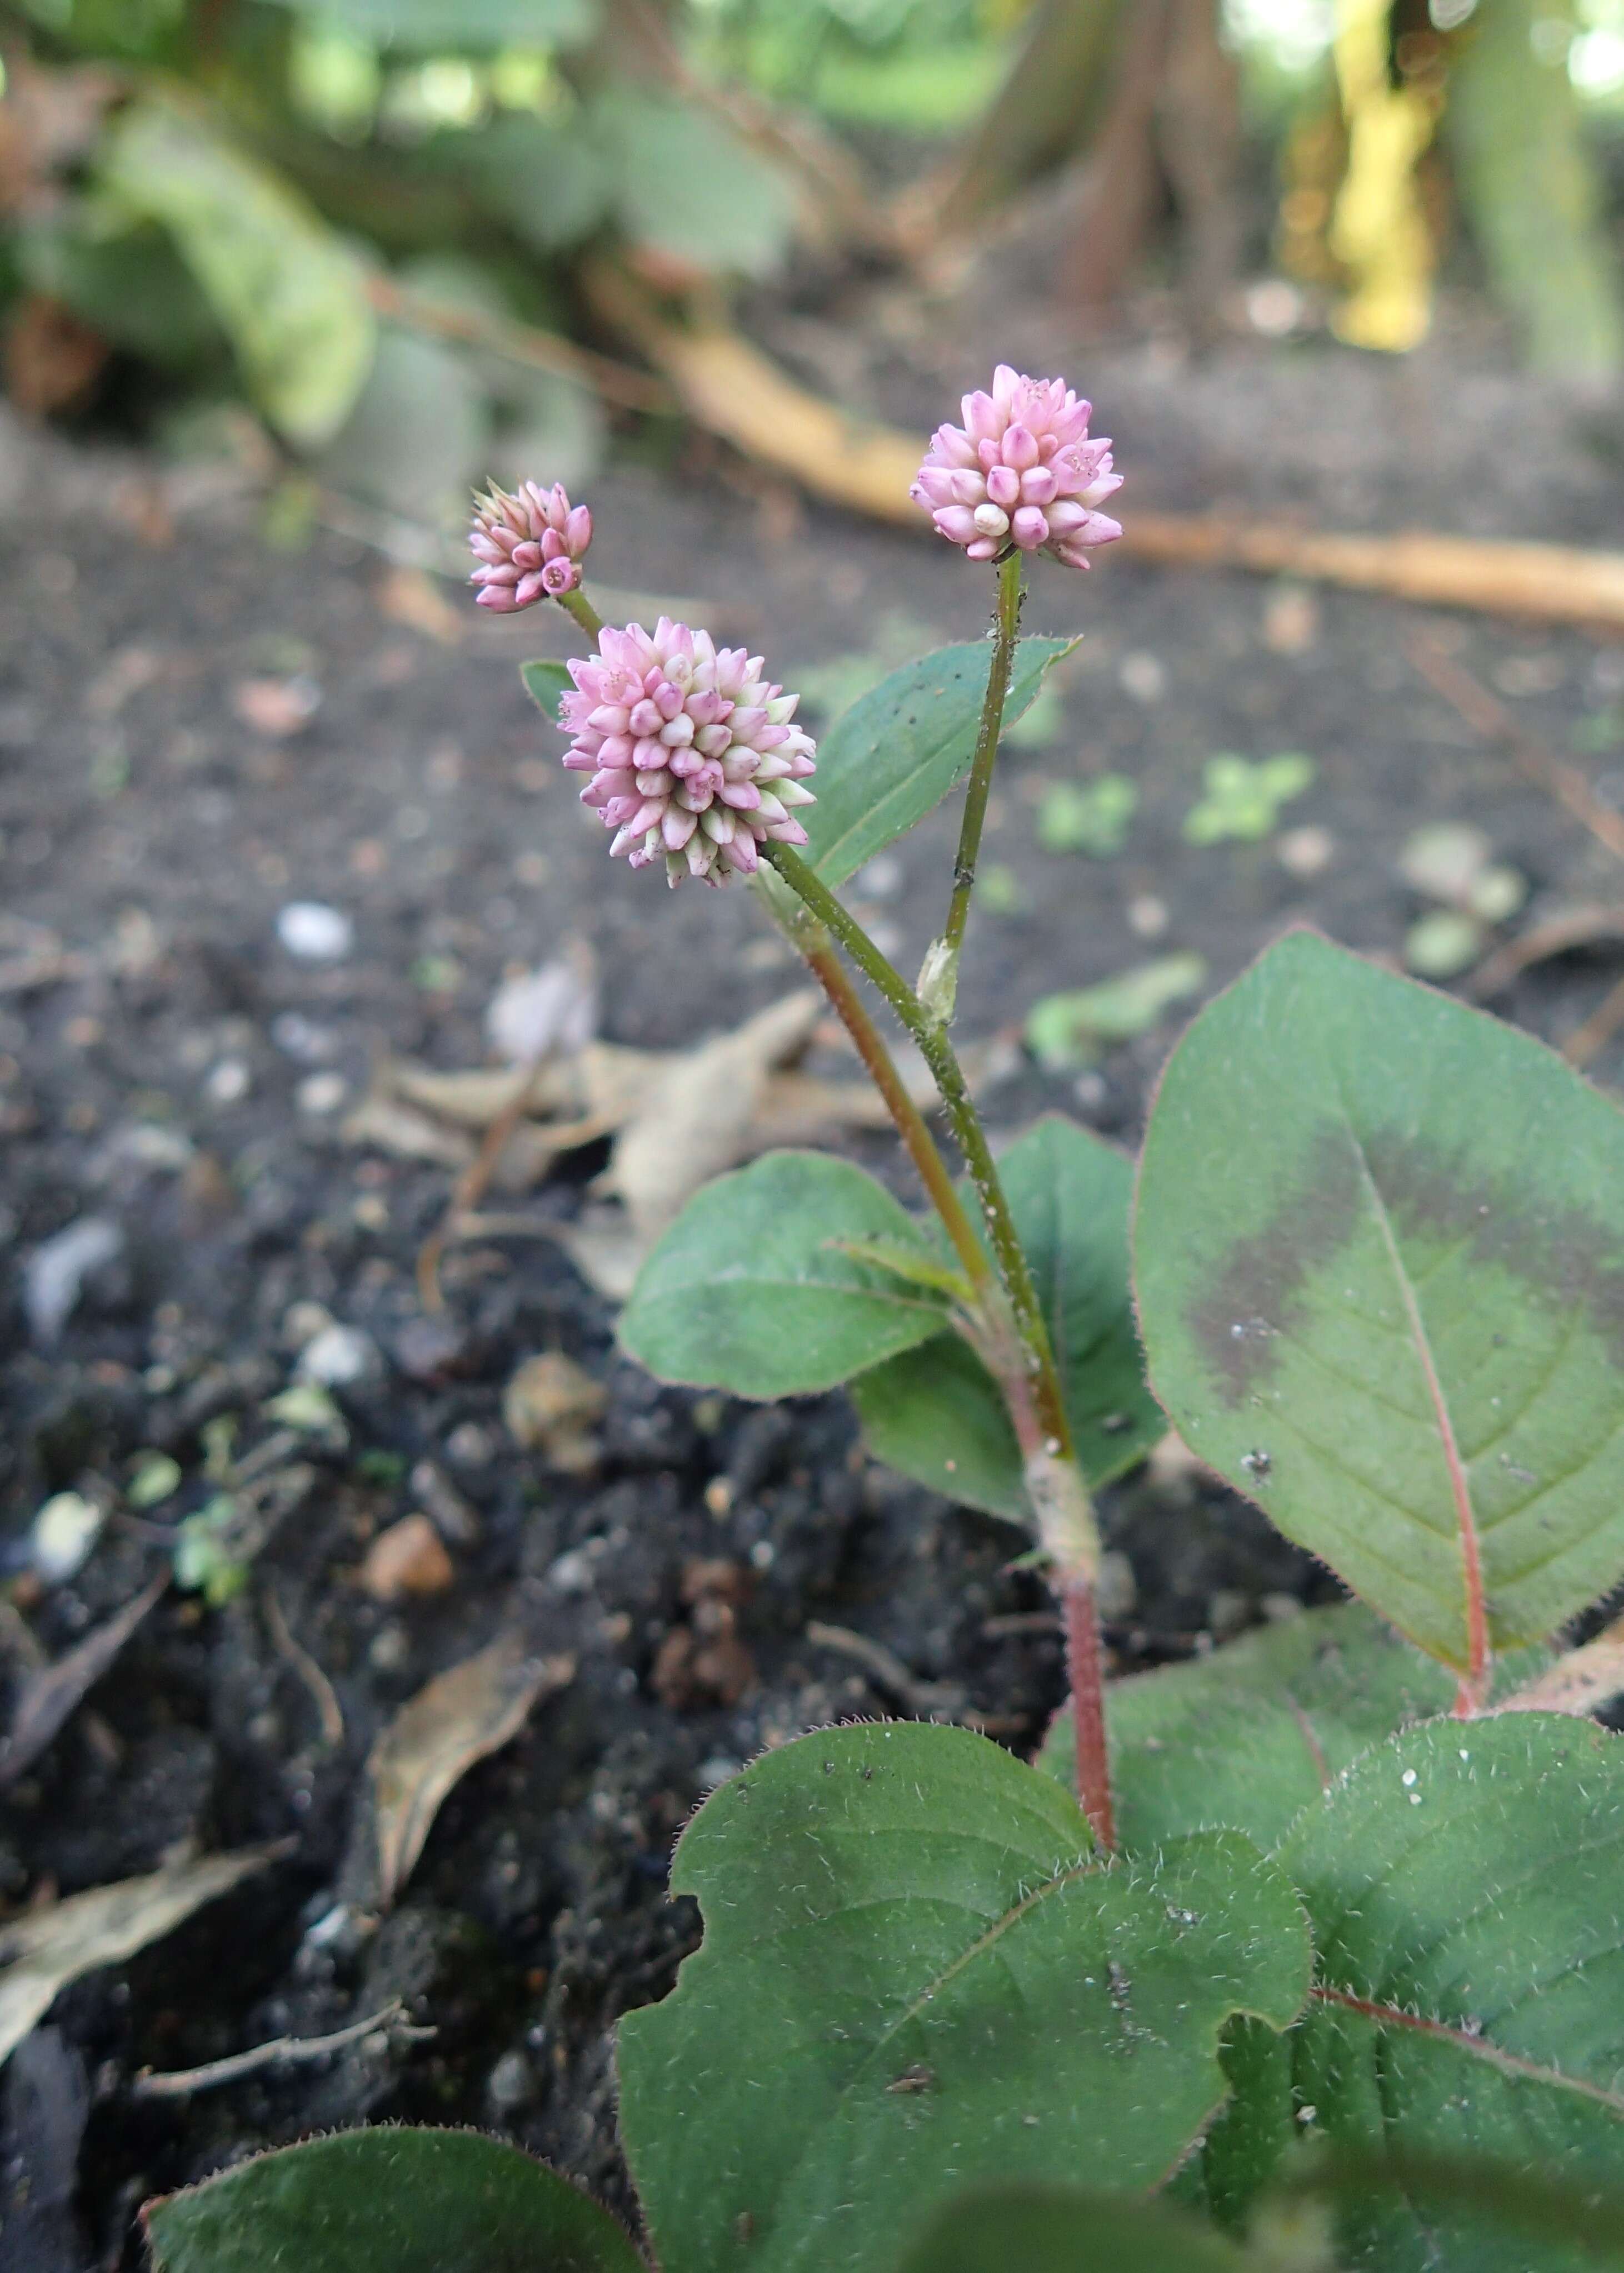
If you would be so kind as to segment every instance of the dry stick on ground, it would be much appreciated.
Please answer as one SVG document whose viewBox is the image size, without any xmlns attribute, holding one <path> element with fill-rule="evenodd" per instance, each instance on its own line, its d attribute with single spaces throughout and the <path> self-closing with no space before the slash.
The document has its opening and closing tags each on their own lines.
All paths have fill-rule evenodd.
<svg viewBox="0 0 1624 2273">
<path fill-rule="evenodd" d="M 1433 641 L 1418 635 L 1408 641 L 1408 654 L 1413 665 L 1475 731 L 1486 739 L 1504 743 L 1524 776 L 1556 797 L 1615 858 L 1624 859 L 1624 815 L 1598 800 L 1583 772 L 1528 735 L 1514 715 L 1468 671 Z M 1614 562 L 1615 556 L 1587 556 L 1596 563 Z M 1624 579 L 1624 559 L 1614 563 Z"/>
<path fill-rule="evenodd" d="M 1428 640 L 1417 636 L 1409 642 L 1411 659 L 1420 672 L 1478 733 L 1506 745 L 1523 775 L 1557 798 L 1613 856 L 1624 859 L 1624 816 L 1598 800 L 1583 772 L 1527 735 L 1516 718 L 1463 666 Z M 1544 955 L 1624 930 L 1624 915 L 1603 911 L 1586 922 L 1583 915 L 1544 927 L 1516 944 L 1524 950 L 1514 968 L 1519 970 Z M 1594 1011 L 1561 1044 L 1561 1054 L 1575 1067 L 1585 1067 L 1624 1026 L 1624 981 L 1617 982 Z M 1493 986 L 1486 966 L 1473 991 L 1482 996 L 1514 973 L 1508 951 L 1493 959 Z"/>
<path fill-rule="evenodd" d="M 291 2066 L 320 2059 L 345 2048 L 379 2029 L 387 2029 L 413 2041 L 433 2037 L 437 2032 L 433 2027 L 400 2026 L 406 2010 L 398 1999 L 383 2008 L 326 2036 L 308 2038 L 281 2037 L 248 2050 L 185 2071 L 140 2071 L 131 2082 L 131 2097 L 146 2099 L 185 2097 L 234 2082 L 267 2067 Z"/>
<path fill-rule="evenodd" d="M 1624 627 L 1624 553 L 1404 532 L 1387 536 L 1313 532 L 1291 525 L 1222 515 L 1134 513 L 1126 516 L 1122 548 L 1129 556 L 1172 566 L 1241 568 L 1269 574 L 1289 574 L 1426 604 Z M 595 310 L 662 371 L 691 418 L 753 460 L 787 474 L 814 496 L 866 515 L 928 532 L 928 523 L 907 494 L 923 454 L 923 439 L 849 416 L 796 384 L 773 360 L 734 330 L 715 322 L 688 327 L 652 312 L 646 290 L 605 262 L 586 269 L 582 281 Z M 1595 806 L 1612 824 L 1624 854 L 1624 819 Z"/>
<path fill-rule="evenodd" d="M 1525 970 L 1544 960 L 1598 941 L 1624 940 L 1624 908 L 1585 907 L 1569 911 L 1533 926 L 1488 957 L 1467 979 L 1465 991 L 1478 1001 L 1490 1000 Z"/>
<path fill-rule="evenodd" d="M 445 1308 L 438 1276 L 441 1254 L 463 1218 L 478 1208 L 505 1148 L 528 1108 L 535 1087 L 535 1067 L 531 1068 L 531 1078 L 519 1081 L 510 1099 L 488 1126 L 475 1157 L 458 1180 L 442 1220 L 420 1249 L 416 1264 L 416 1281 L 420 1302 L 427 1312 L 438 1313 Z"/>
<path fill-rule="evenodd" d="M 573 380 L 618 407 L 642 411 L 670 411 L 674 406 L 670 388 L 655 378 L 544 329 L 461 306 L 455 306 L 404 289 L 386 277 L 375 274 L 367 278 L 366 293 L 376 313 L 407 328 L 493 353 L 517 363 Z"/>
</svg>

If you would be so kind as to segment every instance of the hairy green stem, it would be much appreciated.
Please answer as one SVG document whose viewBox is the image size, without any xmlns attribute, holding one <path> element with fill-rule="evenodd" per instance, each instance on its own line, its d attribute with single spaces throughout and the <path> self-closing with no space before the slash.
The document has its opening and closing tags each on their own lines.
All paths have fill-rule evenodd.
<svg viewBox="0 0 1624 2273">
<path fill-rule="evenodd" d="M 996 1290 L 997 1282 L 985 1249 L 977 1235 L 942 1154 L 845 968 L 833 950 L 826 927 L 802 912 L 784 926 L 834 1009 L 892 1117 L 926 1192 L 972 1286 L 983 1295 Z"/>
<path fill-rule="evenodd" d="M 768 841 L 760 851 L 821 927 L 833 935 L 885 998 L 920 1049 L 933 1076 L 973 1184 L 1007 1300 L 1017 1344 L 1005 1362 L 989 1352 L 1020 1447 L 1038 1534 L 1065 1607 L 1076 1729 L 1080 1797 L 1098 1842 L 1106 1852 L 1114 1847 L 1114 1827 L 1102 1695 L 1102 1662 L 1095 1591 L 1101 1549 L 1092 1506 L 1078 1460 L 1043 1310 L 992 1154 L 957 1059 L 943 1027 L 929 1016 L 912 989 L 826 884 L 792 849 Z"/>
<path fill-rule="evenodd" d="M 557 602 L 578 624 L 589 638 L 595 641 L 603 627 L 602 620 L 587 596 L 583 589 L 578 587 L 568 593 L 557 596 Z"/>
<path fill-rule="evenodd" d="M 918 991 L 926 1015 L 943 1026 L 952 1023 L 956 1001 L 957 975 L 974 889 L 979 851 L 1016 650 L 1022 593 L 1023 555 L 1013 548 L 998 570 L 997 604 L 993 619 L 993 647 L 964 805 L 949 908 L 944 933 L 929 950 Z"/>
</svg>

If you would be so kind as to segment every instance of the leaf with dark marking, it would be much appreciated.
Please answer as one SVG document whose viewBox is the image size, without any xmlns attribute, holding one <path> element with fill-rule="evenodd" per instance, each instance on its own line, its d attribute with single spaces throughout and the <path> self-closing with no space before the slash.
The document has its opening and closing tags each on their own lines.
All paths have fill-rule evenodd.
<svg viewBox="0 0 1624 2273">
<path fill-rule="evenodd" d="M 1491 1651 L 1542 1639 L 1613 1583 L 1624 1565 L 1624 1512 L 1617 1447 L 1624 1429 L 1624 1116 L 1532 1039 L 1303 932 L 1282 941 L 1197 1019 L 1171 1061 L 1151 1121 L 1141 1167 L 1134 1245 L 1141 1322 L 1153 1385 L 1188 1444 L 1424 1647 L 1480 1688 Z"/>
</svg>

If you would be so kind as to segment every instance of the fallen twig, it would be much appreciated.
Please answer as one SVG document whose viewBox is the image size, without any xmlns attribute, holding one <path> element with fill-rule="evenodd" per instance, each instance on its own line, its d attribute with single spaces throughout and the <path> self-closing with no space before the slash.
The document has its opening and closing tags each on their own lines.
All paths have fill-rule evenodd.
<svg viewBox="0 0 1624 2273">
<path fill-rule="evenodd" d="M 408 328 L 494 353 L 513 362 L 572 379 L 608 401 L 632 409 L 660 411 L 674 408 L 670 389 L 660 380 L 543 328 L 463 306 L 453 306 L 402 289 L 389 278 L 374 274 L 367 279 L 367 295 L 376 313 Z"/>
<path fill-rule="evenodd" d="M 1515 716 L 1455 658 L 1444 653 L 1435 641 L 1418 635 L 1407 643 L 1412 664 L 1472 728 L 1486 739 L 1503 742 L 1525 776 L 1553 795 L 1613 855 L 1624 860 L 1624 815 L 1600 802 L 1583 771 L 1529 736 Z M 1612 562 L 1620 576 L 1620 613 L 1610 620 L 1624 622 L 1624 560 L 1604 555 L 1572 556 L 1598 563 Z"/>
<path fill-rule="evenodd" d="M 1133 557 L 1178 566 L 1239 568 L 1270 574 L 1288 574 L 1435 605 L 1624 627 L 1624 554 L 1414 531 L 1371 536 L 1307 530 L 1290 524 L 1224 515 L 1134 513 L 1126 517 L 1122 549 Z M 686 327 L 652 312 L 647 293 L 605 262 L 584 272 L 585 286 L 596 309 L 665 374 L 689 416 L 754 460 L 787 474 L 812 494 L 875 518 L 928 531 L 928 522 L 907 495 L 922 456 L 920 439 L 847 414 L 797 385 L 772 359 L 732 329 L 710 322 Z"/>
<path fill-rule="evenodd" d="M 432 2027 L 403 2025 L 405 2008 L 397 1999 L 381 2010 L 325 2036 L 307 2038 L 281 2037 L 239 2053 L 189 2069 L 176 2071 L 140 2070 L 130 2084 L 131 2097 L 148 2099 L 185 2097 L 234 2082 L 267 2067 L 299 2065 L 336 2052 L 383 2028 L 392 2028 L 394 2034 L 414 2041 L 434 2037 L 438 2031 Z"/>
<path fill-rule="evenodd" d="M 1616 982 L 1598 1007 L 1560 1043 L 1561 1054 L 1568 1062 L 1580 1069 L 1587 1065 L 1624 1026 L 1624 979 Z"/>
<path fill-rule="evenodd" d="M 460 1174 L 442 1219 L 421 1247 L 415 1272 L 419 1297 L 425 1311 L 437 1314 L 445 1308 L 439 1281 L 439 1264 L 444 1249 L 462 1217 L 478 1209 L 507 1144 L 530 1106 L 537 1068 L 531 1069 L 531 1078 L 517 1081 L 511 1097 L 488 1125 L 475 1158 Z"/>
<path fill-rule="evenodd" d="M 315 1659 L 303 1648 L 293 1633 L 273 1584 L 268 1584 L 263 1597 L 267 1627 L 273 1644 L 303 1682 L 316 1706 L 324 1745 L 331 1752 L 342 1744 L 345 1726 L 341 1707 L 331 1681 Z"/>
<path fill-rule="evenodd" d="M 1567 911 L 1534 926 L 1485 960 L 1466 981 L 1466 990 L 1475 1000 L 1490 1000 L 1525 970 L 1553 956 L 1601 941 L 1624 940 L 1624 909 L 1585 907 Z"/>
<path fill-rule="evenodd" d="M 815 1646 L 844 1655 L 860 1665 L 876 1684 L 897 1698 L 909 1712 L 924 1719 L 945 1719 L 991 1735 L 1013 1735 L 1028 1726 L 1028 1715 L 985 1715 L 967 1707 L 967 1693 L 960 1684 L 934 1682 L 915 1676 L 902 1660 L 873 1639 L 845 1627 L 809 1621 L 804 1631 L 805 1639 Z"/>
</svg>

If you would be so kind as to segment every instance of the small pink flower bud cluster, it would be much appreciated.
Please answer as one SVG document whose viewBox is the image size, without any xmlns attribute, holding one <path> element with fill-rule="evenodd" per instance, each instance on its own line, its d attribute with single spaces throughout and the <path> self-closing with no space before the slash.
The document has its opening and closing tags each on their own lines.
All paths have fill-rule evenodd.
<svg viewBox="0 0 1624 2273">
<path fill-rule="evenodd" d="M 1014 546 L 1026 552 L 1041 551 L 1066 566 L 1087 568 L 1089 551 L 1122 535 L 1120 523 L 1095 509 L 1119 488 L 1109 439 L 1087 437 L 1091 404 L 1075 396 L 1060 379 L 1037 381 L 999 364 L 991 394 L 979 391 L 962 398 L 963 428 L 945 424 L 938 429 L 909 495 L 932 514 L 936 529 L 975 559 L 992 559 Z"/>
<path fill-rule="evenodd" d="M 469 580 L 480 587 L 476 603 L 497 612 L 517 612 L 547 597 L 562 598 L 581 583 L 580 564 L 592 539 L 592 517 L 586 506 L 573 507 L 561 484 L 545 492 L 536 483 L 526 480 L 513 494 L 492 484 L 486 496 L 476 499 L 469 544 L 480 564 Z"/>
<path fill-rule="evenodd" d="M 738 649 L 717 649 L 709 634 L 661 618 L 652 636 L 639 625 L 601 631 L 598 656 L 568 664 L 576 691 L 563 696 L 560 716 L 574 739 L 563 763 L 593 775 L 581 800 L 601 810 L 605 825 L 617 831 L 610 851 L 638 868 L 662 856 L 672 885 L 691 874 L 717 886 L 735 872 L 749 874 L 757 869 L 761 842 L 802 845 L 807 835 L 790 809 L 815 801 L 801 782 L 814 770 L 812 740 L 792 721 L 798 697 L 762 679 L 762 659 Z"/>
</svg>

